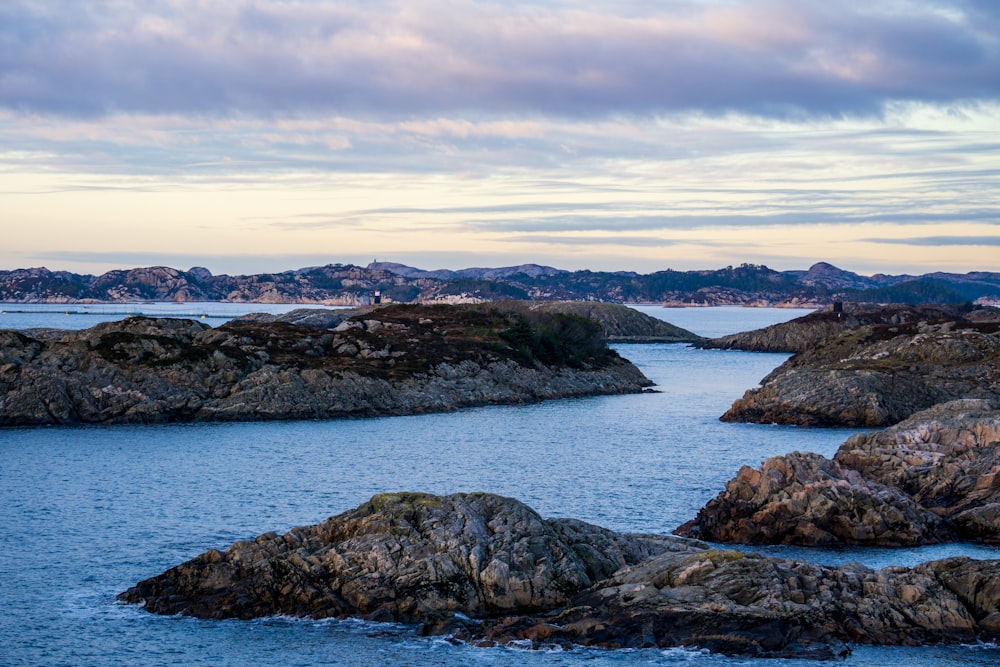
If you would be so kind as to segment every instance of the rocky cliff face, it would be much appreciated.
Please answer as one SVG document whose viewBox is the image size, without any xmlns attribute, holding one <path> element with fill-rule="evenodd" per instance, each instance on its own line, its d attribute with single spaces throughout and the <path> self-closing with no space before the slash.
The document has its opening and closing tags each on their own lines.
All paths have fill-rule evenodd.
<svg viewBox="0 0 1000 667">
<path fill-rule="evenodd" d="M 762 380 L 762 386 L 748 391 L 721 417 L 725 421 L 792 424 L 811 426 L 847 426 L 876 427 L 891 424 L 938 403 L 961 398 L 1000 399 L 1000 323 L 953 319 L 863 326 L 822 341 L 795 355 Z"/>
<path fill-rule="evenodd" d="M 698 646 L 737 655 L 833 657 L 846 651 L 840 642 L 911 645 L 926 642 L 963 642 L 1000 637 L 1000 589 L 994 584 L 1000 561 L 944 560 L 910 568 L 869 569 L 856 564 L 833 567 L 713 549 L 701 543 L 678 538 L 622 535 L 572 519 L 544 519 L 516 500 L 485 494 L 430 495 L 402 493 L 378 495 L 358 508 L 317 524 L 234 544 L 223 552 L 212 550 L 136 585 L 119 596 L 124 601 L 143 604 L 150 612 L 216 618 L 287 614 L 317 618 L 349 616 L 420 623 L 424 633 L 446 634 L 482 645 L 528 641 L 536 645 L 588 645 L 606 647 Z"/>
<path fill-rule="evenodd" d="M 766 460 L 758 471 L 745 466 L 718 497 L 708 503 L 694 520 L 677 529 L 677 534 L 715 541 L 753 544 L 854 545 L 904 546 L 963 540 L 1000 544 L 1000 411 L 995 403 L 981 400 L 960 400 L 936 406 L 883 431 L 853 436 L 840 447 L 833 461 L 815 454 L 794 453 Z"/>
<path fill-rule="evenodd" d="M 531 401 L 572 396 L 635 392 L 651 384 L 634 366 L 607 348 L 595 323 L 557 314 L 534 323 L 496 313 L 448 307 L 394 306 L 352 316 L 327 330 L 284 323 L 233 323 L 214 329 L 190 320 L 134 318 L 99 325 L 83 331 L 0 331 L 0 425 L 330 418 L 347 416 L 412 414 L 486 404 Z"/>
</svg>

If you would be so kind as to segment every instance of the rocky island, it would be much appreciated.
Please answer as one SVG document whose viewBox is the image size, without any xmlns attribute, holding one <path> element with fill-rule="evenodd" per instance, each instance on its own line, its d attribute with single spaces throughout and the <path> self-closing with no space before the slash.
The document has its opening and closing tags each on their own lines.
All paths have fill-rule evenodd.
<svg viewBox="0 0 1000 667">
<path fill-rule="evenodd" d="M 504 300 L 482 304 L 467 304 L 465 308 L 485 312 L 496 311 L 510 318 L 525 318 L 530 319 L 547 314 L 566 315 L 585 318 L 596 322 L 608 343 L 697 343 L 706 339 L 697 334 L 623 305 L 588 301 L 538 301 Z M 282 314 L 253 313 L 236 319 L 235 322 L 285 322 L 303 326 L 322 328 L 334 328 L 349 318 L 375 310 L 374 306 L 346 309 L 299 308 Z"/>
<path fill-rule="evenodd" d="M 136 318 L 103 323 L 82 331 L 44 330 L 0 330 L 0 426 L 54 424 L 302 419 L 423 413 L 477 405 L 531 401 L 564 397 L 639 392 L 652 383 L 633 365 L 608 348 L 598 323 L 581 317 L 564 313 L 512 312 L 460 306 L 392 305 L 350 313 L 328 328 L 279 322 L 231 322 L 214 329 L 193 320 Z"/>
<path fill-rule="evenodd" d="M 676 530 L 676 534 L 719 542 L 762 544 L 908 546 L 963 540 L 1000 544 L 1000 404 L 983 400 L 965 399 L 938 405 L 884 430 L 852 436 L 839 449 L 832 461 L 816 454 L 796 452 L 767 459 L 758 470 L 745 466 L 717 497 L 709 502 L 694 520 Z"/>
<path fill-rule="evenodd" d="M 1000 321 L 994 308 L 975 320 L 936 309 L 889 310 L 887 323 L 866 324 L 837 333 L 824 314 L 784 328 L 786 332 L 799 329 L 803 349 L 765 377 L 758 388 L 750 389 L 721 417 L 725 421 L 790 424 L 808 426 L 876 427 L 889 425 L 936 404 L 962 398 L 1000 399 Z"/>
<path fill-rule="evenodd" d="M 957 320 L 980 322 L 1000 319 L 1000 309 L 941 304 L 925 305 L 882 305 L 867 303 L 840 303 L 838 307 L 828 306 L 798 318 L 759 329 L 696 341 L 694 346 L 703 349 L 726 349 L 759 352 L 798 353 L 847 331 L 864 326 L 887 325 L 897 325 L 909 323 Z"/>
<path fill-rule="evenodd" d="M 544 646 L 590 645 L 604 648 L 694 646 L 734 655 L 833 658 L 848 651 L 843 642 L 914 645 L 929 642 L 967 642 L 1000 638 L 1000 561 L 977 561 L 962 557 L 930 562 L 911 568 L 896 567 L 874 570 L 853 563 L 836 567 L 716 549 L 698 541 L 666 536 L 623 535 L 573 519 L 545 519 L 517 500 L 486 494 L 457 494 L 443 497 L 417 493 L 380 494 L 357 508 L 320 523 L 238 542 L 223 551 L 213 549 L 130 588 L 118 597 L 158 614 L 186 614 L 206 618 L 250 618 L 278 614 L 315 618 L 352 617 L 418 624 L 424 634 L 444 634 L 481 645 L 510 644 Z"/>
</svg>

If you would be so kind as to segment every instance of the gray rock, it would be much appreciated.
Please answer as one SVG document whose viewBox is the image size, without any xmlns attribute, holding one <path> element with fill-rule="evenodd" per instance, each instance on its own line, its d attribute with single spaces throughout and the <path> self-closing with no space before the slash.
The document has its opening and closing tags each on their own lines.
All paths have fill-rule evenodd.
<svg viewBox="0 0 1000 667">
<path fill-rule="evenodd" d="M 521 610 L 554 608 L 566 603 L 571 596 L 622 568 L 672 547 L 688 549 L 688 544 L 667 538 L 629 537 L 571 519 L 545 519 L 516 500 L 485 494 L 458 494 L 442 497 L 416 493 L 381 494 L 352 511 L 333 517 L 318 525 L 294 529 L 285 535 L 265 534 L 252 541 L 236 543 L 224 552 L 211 551 L 138 585 L 120 596 L 128 602 L 142 602 L 149 611 L 166 614 L 180 613 L 215 618 L 286 614 L 316 618 L 350 616 L 432 624 L 457 613 L 480 616 Z"/>
<path fill-rule="evenodd" d="M 972 323 L 961 319 L 934 323 L 923 322 L 895 325 L 866 326 L 846 332 L 795 355 L 763 379 L 760 387 L 749 390 L 721 417 L 725 421 L 790 424 L 812 426 L 844 426 L 875 427 L 889 425 L 936 404 L 957 399 L 971 398 L 1000 399 L 1000 323 Z"/>
<path fill-rule="evenodd" d="M 595 325 L 585 321 L 543 349 L 531 324 L 518 329 L 525 341 L 514 347 L 506 338 L 514 323 L 499 313 L 446 306 L 392 306 L 355 314 L 334 331 L 277 322 L 237 322 L 213 329 L 192 320 L 132 318 L 79 331 L 35 337 L 20 332 L 0 331 L 0 425 L 332 418 L 350 416 L 412 414 L 497 403 L 514 403 L 577 396 L 639 392 L 651 384 L 636 367 L 608 349 Z M 541 315 L 536 327 L 559 324 L 564 315 Z"/>
<path fill-rule="evenodd" d="M 881 306 L 869 303 L 843 303 L 841 311 L 835 312 L 831 305 L 798 318 L 759 329 L 696 342 L 695 346 L 704 349 L 728 349 L 761 352 L 775 352 L 794 353 L 801 352 L 851 329 L 881 324 L 896 325 L 907 323 L 962 319 L 981 321 L 989 321 L 997 309 L 980 309 L 968 312 L 958 306 L 941 305 L 923 306 L 895 305 Z"/>
<path fill-rule="evenodd" d="M 853 563 L 835 567 L 722 550 L 681 538 L 622 535 L 572 519 L 544 519 L 516 500 L 485 494 L 458 494 L 441 497 L 416 493 L 379 494 L 358 508 L 317 524 L 234 544 L 224 552 L 212 550 L 136 585 L 118 597 L 155 613 L 244 618 L 281 614 L 319 618 L 348 616 L 419 623 L 424 633 L 446 634 L 477 644 L 587 645 L 605 647 L 699 646 L 727 654 L 762 656 L 836 657 L 847 651 L 842 642 L 906 645 L 933 642 L 967 642 L 995 636 L 1000 590 L 997 585 L 1000 562 L 951 559 L 910 568 L 894 567 L 875 571 Z"/>
<path fill-rule="evenodd" d="M 469 304 L 467 308 L 483 311 L 496 311 L 511 315 L 532 316 L 553 313 L 573 315 L 591 320 L 599 324 L 605 337 L 609 342 L 630 343 L 663 342 L 694 342 L 704 340 L 701 336 L 623 305 L 597 302 L 563 301 L 528 301 L 507 300 L 485 304 Z M 298 309 L 279 315 L 256 313 L 244 316 L 234 321 L 273 322 L 280 321 L 306 326 L 329 328 L 359 326 L 359 321 L 350 319 L 357 315 L 372 312 L 372 307 L 333 310 L 325 309 Z"/>
</svg>

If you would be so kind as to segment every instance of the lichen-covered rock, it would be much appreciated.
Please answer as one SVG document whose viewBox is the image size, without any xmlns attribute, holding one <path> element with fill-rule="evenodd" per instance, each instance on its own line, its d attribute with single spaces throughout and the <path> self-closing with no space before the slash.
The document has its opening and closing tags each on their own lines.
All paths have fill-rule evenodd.
<svg viewBox="0 0 1000 667">
<path fill-rule="evenodd" d="M 356 509 L 315 525 L 295 529 L 283 535 L 271 533 L 246 542 L 237 542 L 224 552 L 210 551 L 133 587 L 120 597 L 128 602 L 142 602 L 149 611 L 166 614 L 180 613 L 209 618 L 247 618 L 277 614 L 318 618 L 350 616 L 432 624 L 457 612 L 474 615 L 553 608 L 565 604 L 571 596 L 621 569 L 670 548 L 687 548 L 686 543 L 660 538 L 625 536 L 572 519 L 544 519 L 517 500 L 486 494 L 458 494 L 442 497 L 416 493 L 380 494 Z"/>
<path fill-rule="evenodd" d="M 975 323 L 960 319 L 933 323 L 923 322 L 861 327 L 820 342 L 795 355 L 762 380 L 762 386 L 747 391 L 720 419 L 727 421 L 824 426 L 876 427 L 889 425 L 941 402 L 966 398 L 1000 399 L 1000 322 Z"/>
<path fill-rule="evenodd" d="M 411 414 L 496 403 L 513 403 L 576 396 L 638 392 L 652 383 L 633 365 L 608 348 L 596 323 L 560 314 L 542 315 L 533 323 L 513 319 L 498 312 L 445 306 L 391 306 L 357 313 L 327 329 L 278 322 L 237 322 L 213 329 L 192 320 L 134 318 L 100 324 L 84 331 L 0 332 L 0 425 L 334 418 L 348 416 Z"/>
</svg>

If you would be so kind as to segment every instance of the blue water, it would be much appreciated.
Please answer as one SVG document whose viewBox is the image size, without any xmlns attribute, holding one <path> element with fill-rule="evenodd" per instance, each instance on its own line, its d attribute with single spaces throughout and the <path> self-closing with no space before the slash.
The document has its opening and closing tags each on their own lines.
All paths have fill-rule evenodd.
<svg viewBox="0 0 1000 667">
<path fill-rule="evenodd" d="M 552 652 L 455 646 L 442 639 L 415 637 L 409 627 L 351 621 L 311 621 L 277 618 L 248 621 L 214 621 L 152 615 L 114 600 L 117 592 L 211 547 L 224 548 L 235 540 L 315 522 L 354 507 L 376 493 L 398 489 L 435 492 L 488 491 L 520 498 L 546 516 L 574 516 L 618 530 L 665 533 L 692 517 L 742 465 L 757 465 L 765 457 L 799 449 L 831 455 L 851 431 L 729 424 L 717 420 L 729 404 L 784 359 L 785 355 L 695 350 L 683 345 L 617 345 L 658 385 L 659 393 L 483 408 L 445 414 L 346 421 L 10 429 L 0 430 L 0 503 L 4 541 L 0 553 L 0 665 L 445 665 L 772 665 L 788 667 L 798 662 L 735 660 L 687 650 L 602 651 L 586 649 Z M 998 648 L 978 647 L 857 648 L 847 665 L 996 665 L 1000 660 Z M 732 309 L 677 310 L 646 306 L 643 310 L 703 334 L 718 335 L 796 316 L 803 311 Z M 908 564 L 957 553 L 997 558 L 1000 550 L 967 545 L 905 550 L 771 550 L 826 562 L 857 560 L 873 565 Z"/>
</svg>

